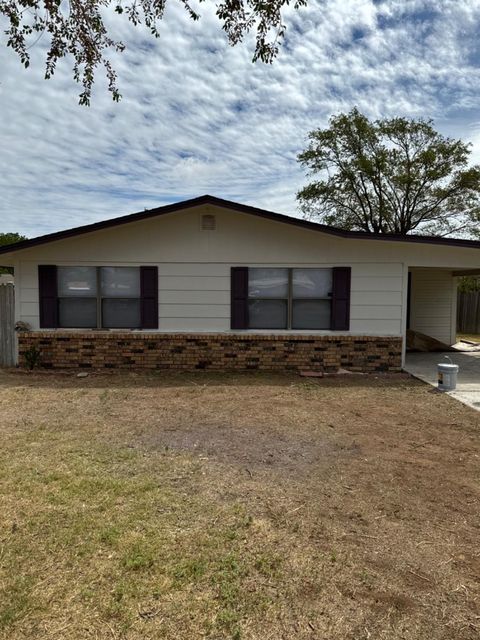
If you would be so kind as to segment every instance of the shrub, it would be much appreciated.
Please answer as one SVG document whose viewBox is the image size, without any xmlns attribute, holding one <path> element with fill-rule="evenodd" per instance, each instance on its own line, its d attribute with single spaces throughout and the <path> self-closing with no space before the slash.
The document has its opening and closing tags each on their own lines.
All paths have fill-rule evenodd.
<svg viewBox="0 0 480 640">
<path fill-rule="evenodd" d="M 39 349 L 35 346 L 31 346 L 28 350 L 23 353 L 25 361 L 29 369 L 32 370 L 37 366 L 39 366 L 41 362 L 41 353 Z"/>
</svg>

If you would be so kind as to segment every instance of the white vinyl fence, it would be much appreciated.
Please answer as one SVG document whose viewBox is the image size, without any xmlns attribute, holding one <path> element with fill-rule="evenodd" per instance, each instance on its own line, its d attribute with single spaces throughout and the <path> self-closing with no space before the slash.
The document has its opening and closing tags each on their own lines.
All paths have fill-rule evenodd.
<svg viewBox="0 0 480 640">
<path fill-rule="evenodd" d="M 15 366 L 15 342 L 14 317 L 14 285 L 10 283 L 6 284 L 0 284 L 0 367 Z"/>
</svg>

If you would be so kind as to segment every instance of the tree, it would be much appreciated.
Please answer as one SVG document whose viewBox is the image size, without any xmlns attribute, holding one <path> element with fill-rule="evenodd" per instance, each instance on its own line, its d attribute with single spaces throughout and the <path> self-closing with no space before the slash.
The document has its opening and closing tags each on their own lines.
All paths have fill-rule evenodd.
<svg viewBox="0 0 480 640">
<path fill-rule="evenodd" d="M 29 50 L 45 33 L 50 37 L 46 63 L 46 80 L 53 75 L 58 61 L 68 55 L 73 57 L 73 78 L 83 86 L 79 104 L 89 105 L 97 67 L 104 67 L 113 99 L 117 102 L 121 96 L 118 89 L 116 72 L 107 56 L 108 51 L 124 51 L 124 43 L 115 40 L 108 31 L 104 18 L 106 10 L 111 7 L 117 14 L 124 16 L 135 25 L 144 24 L 155 38 L 159 36 L 158 26 L 163 17 L 168 0 L 70 0 L 66 3 L 59 0 L 0 0 L 0 12 L 8 19 L 7 43 L 18 55 L 25 67 L 29 66 L 30 59 Z M 305 5 L 308 0 L 224 0 L 216 6 L 216 13 L 231 45 L 241 42 L 247 33 L 255 30 L 256 42 L 253 61 L 272 62 L 278 52 L 278 46 L 285 33 L 286 28 L 282 21 L 281 10 L 291 4 L 296 9 Z M 199 20 L 200 14 L 191 7 L 189 0 L 178 0 L 193 20 Z"/>
<path fill-rule="evenodd" d="M 466 276 L 459 278 L 458 287 L 458 292 L 465 293 L 469 293 L 473 292 L 480 291 L 480 278 L 475 276 Z"/>
<path fill-rule="evenodd" d="M 8 233 L 0 233 L 0 247 L 6 245 L 15 243 L 27 239 L 26 237 L 17 233 L 12 232 Z M 13 268 L 4 268 L 0 267 L 0 274 L 5 273 L 13 273 Z"/>
<path fill-rule="evenodd" d="M 407 234 L 416 230 L 424 234 L 443 235 L 458 233 L 465 235 L 478 233 L 480 218 L 480 166 L 468 166 L 470 146 L 461 141 L 444 137 L 433 128 L 433 121 L 396 118 L 371 121 L 355 108 L 351 112 L 332 117 L 328 128 L 312 130 L 308 135 L 309 143 L 307 149 L 298 155 L 299 162 L 311 171 L 309 175 L 319 177 L 298 192 L 297 199 L 305 216 L 316 218 L 327 224 L 350 230 L 360 230 L 369 232 Z"/>
</svg>

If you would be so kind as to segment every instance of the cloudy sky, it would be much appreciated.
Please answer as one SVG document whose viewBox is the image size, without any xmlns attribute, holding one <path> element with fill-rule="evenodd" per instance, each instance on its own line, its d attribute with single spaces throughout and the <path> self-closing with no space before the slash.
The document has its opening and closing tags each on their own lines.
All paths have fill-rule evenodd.
<svg viewBox="0 0 480 640">
<path fill-rule="evenodd" d="M 433 118 L 441 132 L 473 142 L 473 159 L 480 162 L 480 0 L 311 0 L 306 8 L 286 11 L 287 38 L 274 65 L 251 64 L 252 42 L 230 48 L 208 1 L 201 5 L 202 20 L 194 24 L 175 1 L 171 0 L 157 41 L 142 29 L 127 25 L 125 20 L 114 20 L 114 36 L 126 43 L 126 52 L 113 58 L 123 99 L 119 104 L 111 102 L 103 75 L 99 75 L 90 109 L 77 105 L 80 88 L 72 81 L 69 61 L 62 62 L 54 79 L 43 81 L 44 42 L 31 49 L 32 66 L 25 72 L 14 53 L 2 47 L 0 54 L 0 231 L 16 231 L 32 236 L 108 218 L 208 193 L 296 216 L 295 192 L 306 182 L 303 170 L 296 162 L 296 154 L 304 148 L 307 131 L 326 125 L 331 115 L 357 106 L 371 118 L 398 115 Z"/>
</svg>

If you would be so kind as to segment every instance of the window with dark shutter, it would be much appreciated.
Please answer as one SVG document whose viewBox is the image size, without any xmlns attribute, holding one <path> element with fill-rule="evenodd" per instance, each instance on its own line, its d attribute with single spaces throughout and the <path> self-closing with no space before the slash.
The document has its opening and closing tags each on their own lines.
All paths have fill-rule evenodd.
<svg viewBox="0 0 480 640">
<path fill-rule="evenodd" d="M 53 265 L 38 265 L 38 271 L 39 293 L 39 306 L 40 328 L 56 328 L 58 324 L 57 280 L 57 268 Z"/>
<path fill-rule="evenodd" d="M 231 329 L 248 329 L 248 267 L 231 267 Z"/>
<path fill-rule="evenodd" d="M 332 317 L 331 328 L 334 330 L 340 330 L 347 331 L 350 327 L 350 301 L 351 279 L 351 267 L 335 267 L 333 271 L 332 304 Z"/>
<path fill-rule="evenodd" d="M 158 329 L 158 268 L 155 266 L 146 266 L 140 268 L 141 302 L 141 328 L 146 329 Z"/>
<path fill-rule="evenodd" d="M 231 329 L 296 330 L 348 330 L 350 309 L 350 267 L 329 268 L 243 267 L 233 267 L 231 277 L 231 282 Z"/>
<path fill-rule="evenodd" d="M 154 266 L 142 267 L 46 266 L 40 265 L 39 272 L 40 325 L 45 328 L 136 329 L 158 329 L 158 269 Z"/>
</svg>

